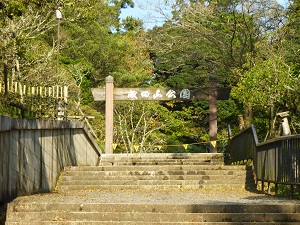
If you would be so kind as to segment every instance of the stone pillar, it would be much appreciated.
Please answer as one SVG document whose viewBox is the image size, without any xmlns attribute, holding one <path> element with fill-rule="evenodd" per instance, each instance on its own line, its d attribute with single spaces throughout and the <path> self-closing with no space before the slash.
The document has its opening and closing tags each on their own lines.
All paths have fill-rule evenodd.
<svg viewBox="0 0 300 225">
<path fill-rule="evenodd" d="M 210 144 L 210 153 L 217 153 L 217 109 L 217 80 L 215 76 L 210 76 L 209 79 L 210 83 L 209 98 L 209 126 Z"/>
<path fill-rule="evenodd" d="M 112 154 L 113 152 L 113 125 L 114 121 L 113 114 L 114 109 L 113 104 L 114 84 L 114 80 L 112 76 L 107 76 L 106 79 L 105 99 L 106 103 L 105 114 L 105 153 L 108 154 Z"/>
<path fill-rule="evenodd" d="M 284 112 L 278 113 L 277 112 L 277 116 L 281 117 L 282 131 L 282 135 L 284 136 L 291 135 L 291 133 L 289 123 L 288 121 L 289 111 Z"/>
</svg>

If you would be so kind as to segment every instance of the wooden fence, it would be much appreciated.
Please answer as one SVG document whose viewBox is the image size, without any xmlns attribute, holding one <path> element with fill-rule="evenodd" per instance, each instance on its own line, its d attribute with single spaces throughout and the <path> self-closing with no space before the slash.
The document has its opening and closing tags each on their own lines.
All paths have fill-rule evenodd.
<svg viewBox="0 0 300 225">
<path fill-rule="evenodd" d="M 49 87 L 43 86 L 36 86 L 22 85 L 18 82 L 16 81 L 12 81 L 8 80 L 7 85 L 7 89 L 9 93 L 13 93 L 26 96 L 33 96 L 50 97 L 63 100 L 67 103 L 68 95 L 68 87 L 66 86 L 47 86 Z M 0 93 L 4 93 L 5 89 L 4 85 L 1 81 L 0 84 Z"/>
<path fill-rule="evenodd" d="M 240 163 L 241 162 L 250 162 L 247 160 L 252 160 L 254 168 L 257 183 L 261 181 L 261 187 L 263 191 L 267 183 L 268 192 L 270 193 L 271 185 L 269 184 L 274 184 L 276 194 L 278 191 L 278 185 L 290 186 L 291 197 L 294 193 L 294 188 L 300 186 L 300 135 L 292 135 L 284 136 L 269 140 L 259 144 L 253 124 L 252 126 L 242 131 L 237 135 L 231 138 L 229 148 L 230 155 L 232 162 Z"/>
<path fill-rule="evenodd" d="M 57 108 L 59 107 L 59 103 L 62 105 L 66 105 L 68 102 L 68 86 L 32 86 L 20 83 L 20 82 L 8 80 L 6 88 L 2 81 L 0 84 L 0 97 L 4 99 L 6 110 L 13 114 L 22 114 L 23 119 L 26 110 L 26 117 L 32 118 L 32 117 L 36 118 L 51 117 L 53 118 L 58 116 Z M 5 89 L 7 89 L 6 97 L 5 94 Z"/>
</svg>

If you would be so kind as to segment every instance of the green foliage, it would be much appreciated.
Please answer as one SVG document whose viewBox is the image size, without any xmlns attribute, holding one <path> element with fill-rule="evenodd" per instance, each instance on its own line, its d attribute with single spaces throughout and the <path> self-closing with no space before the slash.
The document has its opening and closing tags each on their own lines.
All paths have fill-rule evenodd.
<svg viewBox="0 0 300 225">
<path fill-rule="evenodd" d="M 290 66 L 291 68 L 291 72 L 294 77 L 299 78 L 300 74 L 299 72 L 300 70 L 300 46 L 299 42 L 300 38 L 300 16 L 299 12 L 300 4 L 299 0 L 295 0 L 289 7 L 289 17 L 286 26 L 284 27 L 284 31 L 288 33 L 287 34 L 284 41 L 284 47 L 286 50 L 286 60 Z"/>
<path fill-rule="evenodd" d="M 121 8 L 125 8 L 129 7 L 133 8 L 134 6 L 134 2 L 131 0 L 112 0 L 112 4 L 113 3 L 117 6 Z"/>
<path fill-rule="evenodd" d="M 5 0 L 0 3 L 0 58 L 5 69 L 0 76 L 2 80 L 6 77 L 17 80 L 20 85 L 45 86 L 65 85 L 69 87 L 68 115 L 95 115 L 96 119 L 90 121 L 100 139 L 104 139 L 103 120 L 104 104 L 94 102 L 89 88 L 103 86 L 105 77 L 111 74 L 114 78 L 116 87 L 164 86 L 186 88 L 202 91 L 209 86 L 208 79 L 213 73 L 218 79 L 218 87 L 229 86 L 234 87 L 231 100 L 218 101 L 218 138 L 222 140 L 226 139 L 228 123 L 235 132 L 239 129 L 238 116 L 252 109 L 254 116 L 253 120 L 262 140 L 269 129 L 269 107 L 273 107 L 277 110 L 290 110 L 294 121 L 299 120 L 299 29 L 299 0 L 294 1 L 289 7 L 287 25 L 283 26 L 285 11 L 274 2 L 267 1 L 251 2 L 221 0 L 211 1 L 173 1 L 173 17 L 162 26 L 146 32 L 141 20 L 128 17 L 121 22 L 119 18 L 121 8 L 134 7 L 133 0 L 95 1 L 67 0 L 62 1 L 38 0 L 29 0 L 11 1 Z M 135 151 L 131 145 L 139 143 L 143 147 L 138 151 L 165 152 L 205 152 L 208 145 L 193 145 L 193 143 L 205 142 L 209 141 L 209 109 L 207 100 L 189 102 L 122 103 L 115 108 L 117 114 L 115 140 L 127 146 L 118 148 L 119 152 Z M 21 117 L 20 111 L 7 107 L 11 103 L 27 106 L 28 98 L 11 94 L 5 96 L 2 91 L 1 96 L 0 113 Z M 44 107 L 42 114 L 54 116 L 56 101 L 43 99 L 42 103 L 36 100 L 32 102 L 35 108 Z M 58 21 L 55 17 L 55 11 L 59 6 L 64 18 Z M 218 148 L 224 152 L 226 141 L 218 141 Z M 164 149 L 157 149 L 156 144 L 169 145 Z M 300 126 L 297 122 L 292 122 L 296 131 Z M 125 130 L 131 139 L 125 138 Z M 28 112 L 27 118 L 34 116 Z M 186 149 L 182 144 L 190 144 Z"/>
<path fill-rule="evenodd" d="M 290 68 L 283 56 L 281 42 L 285 29 L 281 29 L 285 13 L 284 9 L 275 2 L 264 1 L 252 2 L 248 5 L 241 1 L 223 1 L 172 1 L 174 8 L 172 22 L 168 22 L 161 28 L 156 28 L 149 33 L 151 40 L 150 46 L 155 65 L 156 82 L 164 85 L 177 87 L 184 86 L 200 89 L 208 85 L 208 78 L 212 73 L 218 76 L 218 86 L 233 86 L 233 99 L 229 101 L 218 101 L 218 126 L 222 131 L 229 123 L 235 131 L 238 126 L 238 116 L 245 113 L 245 121 L 252 121 L 260 125 L 259 129 L 265 134 L 269 126 L 266 112 L 271 107 L 276 107 L 276 110 L 292 110 L 295 106 L 291 105 L 295 96 L 289 89 L 297 89 L 296 81 L 290 73 Z M 202 112 L 203 121 L 207 120 L 208 108 L 201 104 L 198 110 Z M 192 108 L 195 102 L 187 106 Z M 300 58 L 295 56 L 294 60 Z M 255 118 L 251 118 L 254 114 Z"/>
<path fill-rule="evenodd" d="M 227 129 L 227 127 L 230 123 L 231 127 L 238 126 L 238 116 L 243 114 L 242 108 L 232 99 L 228 99 L 230 100 L 225 100 L 219 101 L 217 102 L 218 116 L 218 128 L 221 129 Z"/>
<path fill-rule="evenodd" d="M 300 197 L 300 191 L 298 187 L 294 186 L 293 187 L 293 196 L 291 196 L 291 186 L 289 185 L 282 184 L 278 184 L 277 196 L 276 194 L 276 196 L 285 198 L 298 199 L 299 201 Z M 273 184 L 271 184 L 271 189 L 270 187 L 271 192 L 275 194 L 275 185 Z"/>
<path fill-rule="evenodd" d="M 56 2 L 48 1 L 4 1 L 1 5 L 1 16 L 10 17 L 2 21 L 1 28 L 2 33 L 1 40 L 1 59 L 8 58 L 6 66 L 9 78 L 18 79 L 21 87 L 24 83 L 28 86 L 46 86 L 65 85 L 69 86 L 69 110 L 76 112 L 76 107 L 81 104 L 87 104 L 92 105 L 93 100 L 90 88 L 101 83 L 108 74 L 121 74 L 124 78 L 124 82 L 141 82 L 149 73 L 151 66 L 147 53 L 138 43 L 138 36 L 117 33 L 113 33 L 111 29 L 118 29 L 120 25 L 118 17 L 121 7 L 133 6 L 133 1 L 115 1 L 113 5 L 105 1 L 87 1 L 67 0 L 59 5 L 63 16 L 60 22 L 60 40 L 57 40 L 58 36 L 57 22 L 54 17 L 57 6 Z M 16 16 L 9 16 L 5 14 L 9 11 L 17 12 L 18 9 L 21 13 Z M 22 105 L 19 98 L 13 100 Z M 1 102 L 9 103 L 10 99 Z M 45 4 L 40 8 L 40 4 Z M 18 71 L 14 70 L 18 67 Z"/>
<path fill-rule="evenodd" d="M 135 102 L 127 103 L 125 102 L 117 105 L 115 110 L 117 117 L 116 123 L 115 125 L 116 129 L 115 133 L 117 134 L 115 138 L 116 142 L 120 147 L 119 151 L 124 152 L 135 152 L 134 146 L 139 145 L 144 149 L 143 152 L 155 152 L 160 151 L 167 152 L 171 151 L 180 152 L 184 151 L 187 152 L 191 151 L 196 152 L 203 152 L 203 146 L 194 145 L 196 146 L 190 145 L 187 149 L 183 147 L 183 144 L 194 143 L 198 143 L 202 130 L 195 127 L 192 116 L 193 112 L 189 108 L 185 108 L 181 111 L 169 111 L 168 109 L 156 102 Z M 158 144 L 164 147 L 161 149 L 157 149 Z"/>
<path fill-rule="evenodd" d="M 284 104 L 285 101 L 288 100 L 289 92 L 285 86 L 292 86 L 293 80 L 290 76 L 288 67 L 282 59 L 275 56 L 271 58 L 257 62 L 255 64 L 252 68 L 240 75 L 240 81 L 237 86 L 237 88 L 234 88 L 232 94 L 236 99 L 238 99 L 245 104 L 251 105 L 259 108 L 263 108 L 273 107 Z M 245 67 L 250 67 L 249 63 L 254 63 L 250 61 Z"/>
<path fill-rule="evenodd" d="M 147 148 L 143 151 L 149 152 L 152 147 L 157 144 L 163 144 L 165 140 L 163 139 L 163 135 L 159 135 L 160 131 L 164 129 L 166 125 L 166 121 L 169 116 L 167 110 L 163 107 L 158 104 L 151 102 L 123 102 L 115 105 L 115 110 L 116 118 L 115 123 L 116 135 L 115 139 L 117 144 L 122 146 L 127 152 L 132 153 L 136 151 L 135 146 L 136 144 L 142 148 Z"/>
<path fill-rule="evenodd" d="M 16 16 L 21 16 L 25 10 L 25 7 L 23 3 L 18 1 L 10 1 L 8 2 L 8 1 L 3 3 L 5 4 L 3 5 L 5 9 L 6 13 L 6 15 L 10 18 L 12 18 Z"/>
<path fill-rule="evenodd" d="M 186 30 L 180 27 L 175 26 L 171 24 L 166 24 L 161 28 L 157 28 L 149 33 L 151 39 L 150 46 L 152 56 L 155 63 L 154 73 L 157 74 L 155 78 L 156 82 L 163 82 L 166 86 L 175 87 L 183 87 L 187 88 L 194 87 L 203 87 L 207 81 L 208 75 L 210 69 L 207 62 L 214 58 L 214 50 L 209 50 L 209 44 L 202 41 L 192 32 Z"/>
<path fill-rule="evenodd" d="M 97 143 L 101 146 L 104 145 L 103 139 L 104 141 L 105 137 L 105 126 L 102 125 L 106 123 L 105 122 L 104 114 L 93 108 L 87 105 L 80 105 L 80 110 L 83 112 L 78 112 L 79 109 L 74 108 L 70 110 L 70 111 L 74 113 L 73 115 L 89 116 L 93 116 L 95 118 L 91 119 L 88 119 L 89 122 L 92 128 L 91 132 L 96 135 L 97 138 L 96 139 Z"/>
<path fill-rule="evenodd" d="M 136 32 L 140 31 L 143 27 L 143 21 L 139 19 L 136 19 L 130 16 L 131 17 L 126 17 L 126 18 L 122 20 L 122 25 L 123 29 L 127 32 Z"/>
</svg>

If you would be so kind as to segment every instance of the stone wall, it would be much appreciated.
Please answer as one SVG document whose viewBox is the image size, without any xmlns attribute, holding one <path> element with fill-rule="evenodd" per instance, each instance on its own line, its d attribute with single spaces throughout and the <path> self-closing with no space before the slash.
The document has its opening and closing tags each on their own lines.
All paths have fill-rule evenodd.
<svg viewBox="0 0 300 225">
<path fill-rule="evenodd" d="M 100 149 L 91 136 L 89 132 L 85 127 L 83 122 L 30 120 L 16 119 L 0 116 L 0 203 L 8 201 L 20 195 L 53 191 L 59 176 L 63 168 L 67 166 L 93 165 L 97 165 L 101 153 Z"/>
</svg>

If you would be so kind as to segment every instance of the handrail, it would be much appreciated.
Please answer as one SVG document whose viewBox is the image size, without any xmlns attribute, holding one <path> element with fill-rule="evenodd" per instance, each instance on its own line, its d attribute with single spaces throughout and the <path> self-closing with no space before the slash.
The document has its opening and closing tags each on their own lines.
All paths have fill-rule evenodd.
<svg viewBox="0 0 300 225">
<path fill-rule="evenodd" d="M 258 141 L 254 126 L 252 124 L 251 127 L 243 130 L 237 135 L 230 139 L 229 150 L 232 162 L 241 162 L 245 160 L 252 160 L 256 179 L 256 185 L 260 180 L 263 190 L 265 181 L 268 183 L 268 191 L 270 191 L 270 183 L 275 184 L 275 192 L 278 192 L 278 184 L 289 185 L 290 187 L 291 195 L 293 195 L 293 190 L 295 185 L 300 186 L 300 135 L 292 135 L 279 137 L 260 143 Z"/>
<path fill-rule="evenodd" d="M 254 159 L 255 151 L 257 145 L 259 144 L 256 132 L 253 124 L 251 126 L 241 131 L 240 132 L 240 133 L 235 136 L 230 138 L 229 147 L 230 152 L 231 160 L 235 162 L 241 161 L 249 159 Z M 242 151 L 238 150 L 240 149 L 244 150 Z"/>
</svg>

